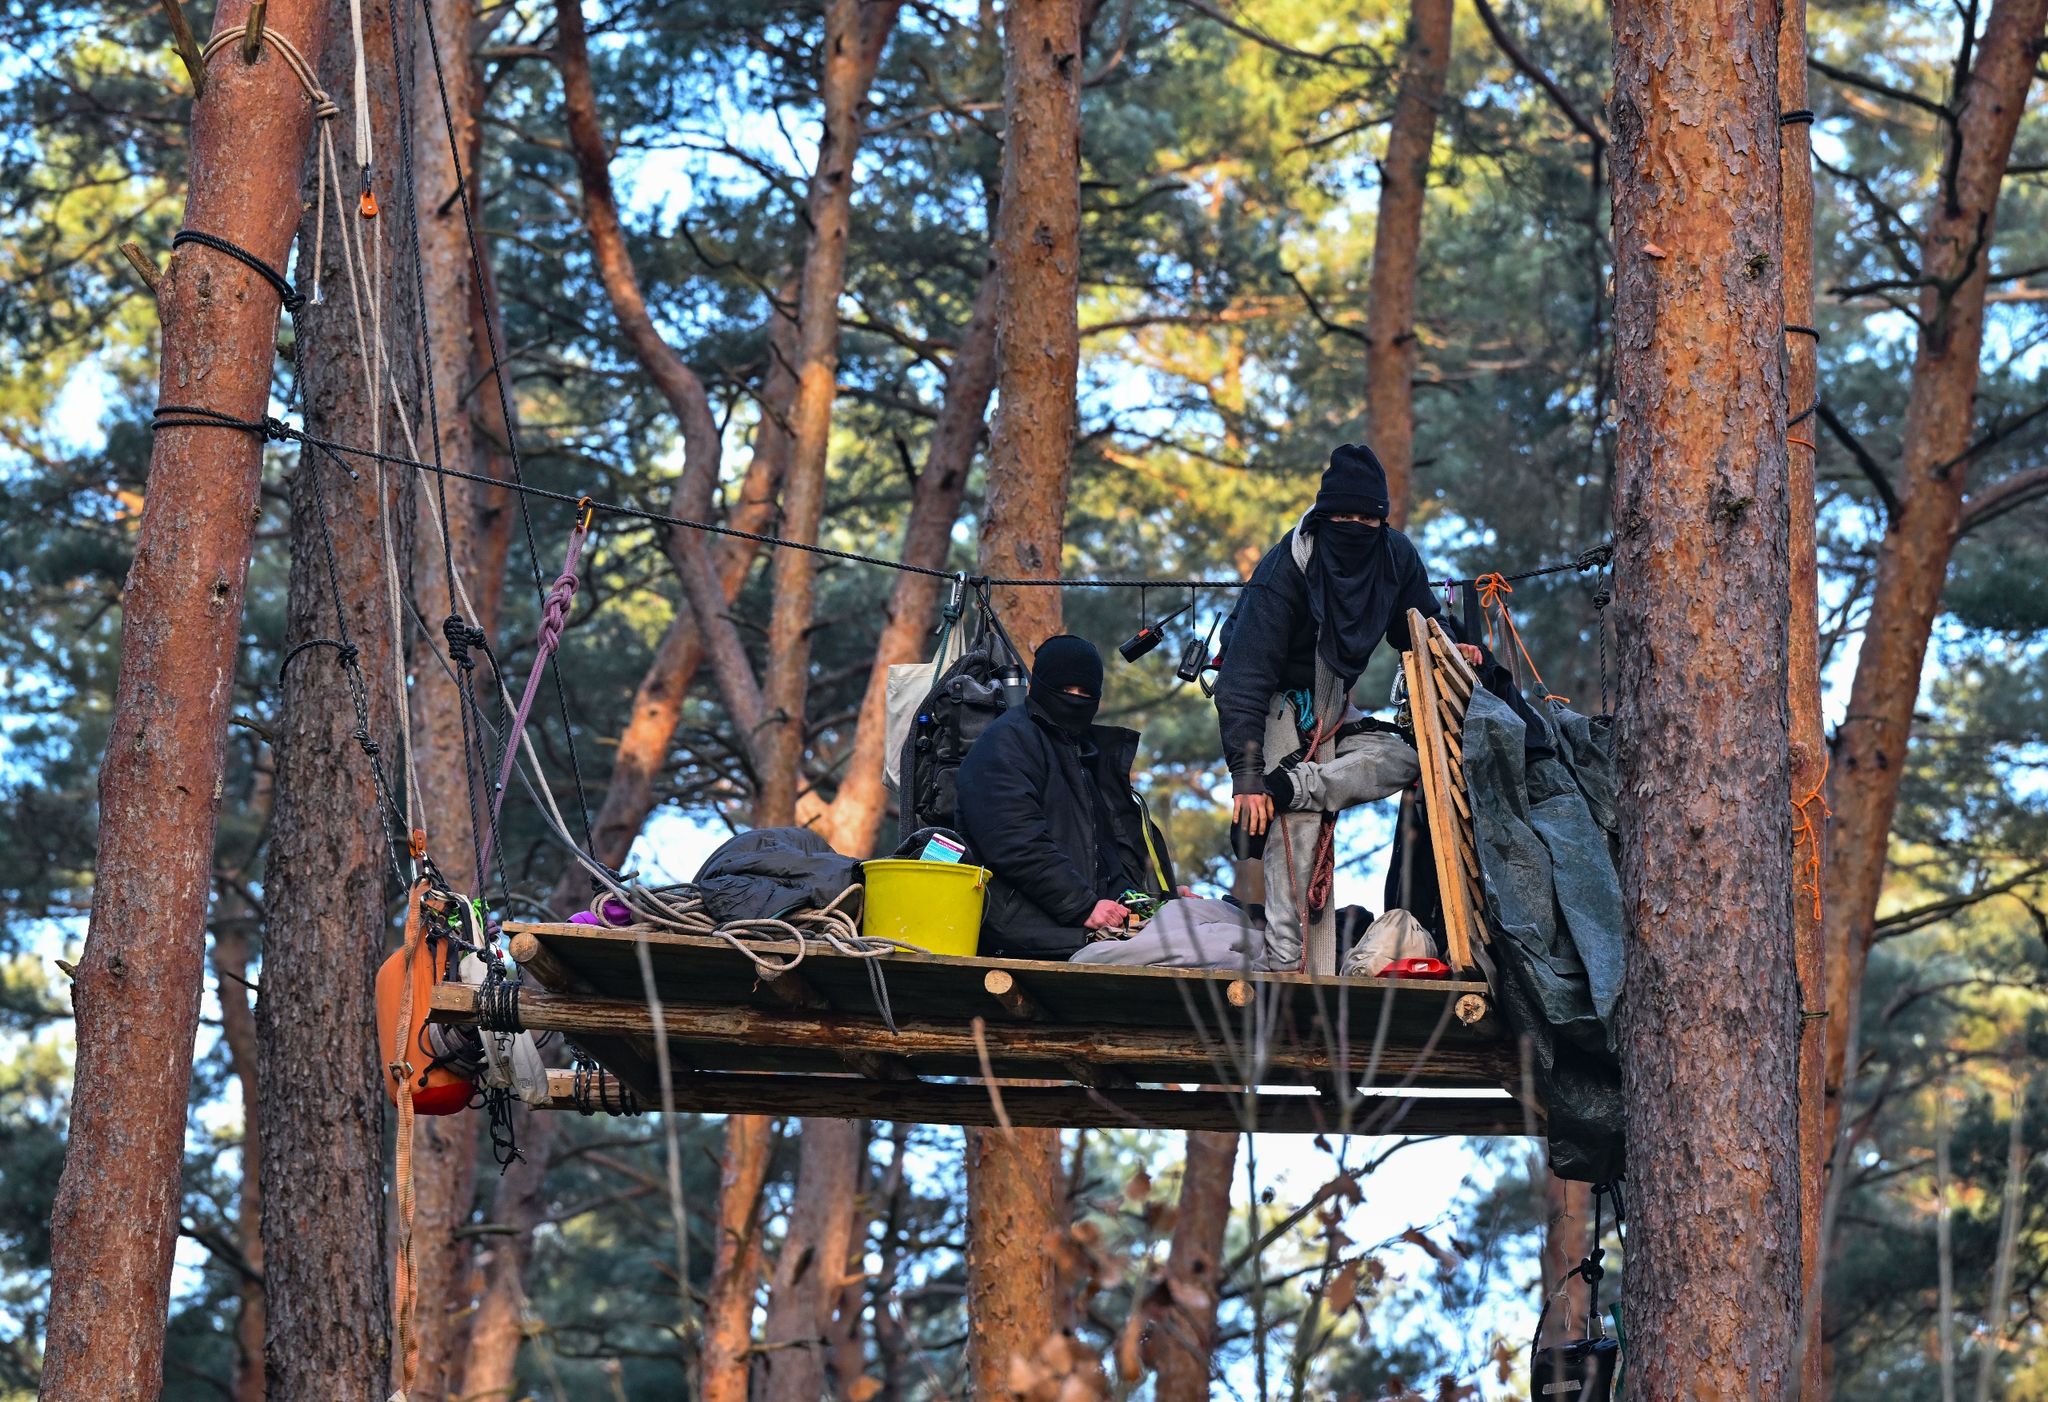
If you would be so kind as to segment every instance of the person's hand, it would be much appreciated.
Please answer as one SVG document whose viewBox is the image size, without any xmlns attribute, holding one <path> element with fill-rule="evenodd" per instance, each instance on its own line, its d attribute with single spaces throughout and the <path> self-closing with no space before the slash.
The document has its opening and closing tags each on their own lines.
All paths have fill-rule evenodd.
<svg viewBox="0 0 2048 1402">
<path fill-rule="evenodd" d="M 1274 816 L 1273 800 L 1269 794 L 1241 794 L 1234 797 L 1233 806 L 1234 820 L 1249 834 L 1256 837 L 1265 834 Z"/>
<path fill-rule="evenodd" d="M 1185 885 L 1181 885 L 1177 887 L 1177 894 L 1183 898 L 1196 898 L 1196 892 L 1189 886 Z"/>
<path fill-rule="evenodd" d="M 1102 930 L 1126 925 L 1132 916 L 1130 910 L 1117 901 L 1104 899 L 1097 902 L 1092 911 L 1084 922 L 1084 928 L 1091 930 Z"/>
<path fill-rule="evenodd" d="M 1460 653 L 1467 661 L 1475 667 L 1481 665 L 1483 658 L 1482 650 L 1476 645 L 1467 643 L 1457 644 Z"/>
</svg>

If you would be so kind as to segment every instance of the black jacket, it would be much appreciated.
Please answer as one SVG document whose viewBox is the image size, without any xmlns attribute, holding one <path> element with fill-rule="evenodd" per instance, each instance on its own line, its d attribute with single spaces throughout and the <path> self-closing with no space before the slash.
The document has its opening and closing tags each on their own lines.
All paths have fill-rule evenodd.
<svg viewBox="0 0 2048 1402">
<path fill-rule="evenodd" d="M 1293 556 L 1294 530 L 1290 530 L 1261 560 L 1227 624 L 1215 693 L 1222 743 L 1237 795 L 1265 793 L 1264 774 L 1270 763 L 1263 754 L 1266 720 L 1275 693 L 1314 687 L 1317 640 L 1305 575 Z M 1405 612 L 1412 607 L 1429 619 L 1442 616 L 1417 550 L 1404 534 L 1387 527 L 1399 585 L 1397 601 L 1384 639 L 1404 652 L 1410 646 Z"/>
<path fill-rule="evenodd" d="M 1081 750 L 1032 704 L 1004 712 L 974 743 L 958 771 L 958 817 L 972 859 L 994 871 L 984 914 L 980 953 L 990 956 L 1065 959 L 1087 942 L 1083 924 L 1096 903 L 1133 887 L 1164 896 L 1173 891 L 1173 875 L 1162 836 L 1151 827 L 1132 788 L 1131 774 L 1140 735 L 1134 730 L 1098 725 L 1089 730 L 1097 750 L 1096 780 L 1113 820 L 1112 844 L 1121 857 L 1121 870 L 1100 871 L 1096 808 L 1082 766 Z M 1145 843 L 1148 828 L 1163 871 L 1156 874 Z"/>
</svg>

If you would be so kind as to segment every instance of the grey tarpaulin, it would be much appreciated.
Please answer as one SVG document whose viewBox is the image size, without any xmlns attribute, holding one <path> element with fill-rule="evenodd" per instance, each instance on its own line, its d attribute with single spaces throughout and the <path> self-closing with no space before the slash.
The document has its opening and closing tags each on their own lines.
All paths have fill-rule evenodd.
<svg viewBox="0 0 2048 1402">
<path fill-rule="evenodd" d="M 1614 1015 L 1623 976 L 1624 917 L 1612 843 L 1615 783 L 1609 743 L 1610 723 L 1557 708 L 1542 735 L 1531 736 L 1523 719 L 1507 703 L 1482 690 L 1474 696 L 1463 729 L 1464 762 L 1504 1018 L 1517 1034 L 1528 1039 L 1537 1090 L 1547 1108 L 1551 1170 L 1561 1178 L 1602 1183 L 1621 1176 L 1623 1120 L 1619 1067 L 1613 1048 Z"/>
<path fill-rule="evenodd" d="M 791 827 L 758 829 L 737 835 L 716 849 L 703 865 L 694 881 L 707 912 L 720 924 L 743 919 L 777 918 L 797 909 L 824 907 L 859 879 L 859 863 L 834 851 L 824 839 L 809 829 Z"/>
</svg>

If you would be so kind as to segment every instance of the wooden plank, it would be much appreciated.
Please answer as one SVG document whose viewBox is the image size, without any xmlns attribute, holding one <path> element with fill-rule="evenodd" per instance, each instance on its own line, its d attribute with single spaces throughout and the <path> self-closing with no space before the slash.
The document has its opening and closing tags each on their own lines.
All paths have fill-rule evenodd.
<svg viewBox="0 0 2048 1402">
<path fill-rule="evenodd" d="M 1020 1127 L 1149 1128 L 1235 1132 L 1254 1128 L 1262 1133 L 1335 1134 L 1349 1126 L 1352 1133 L 1372 1135 L 1445 1134 L 1523 1136 L 1529 1122 L 1518 1102 L 1504 1096 L 1470 1097 L 1367 1096 L 1354 1099 L 1348 1117 L 1333 1096 L 1205 1090 L 1094 1090 L 1068 1086 L 1001 1086 L 1000 1091 L 1009 1123 Z M 851 1077 L 712 1074 L 689 1078 L 674 1092 L 676 1110 L 704 1114 L 746 1113 L 870 1119 L 989 1127 L 999 1123 L 987 1085 L 966 1083 L 877 1083 Z M 569 1071 L 550 1071 L 551 1109 L 576 1110 Z"/>
<path fill-rule="evenodd" d="M 615 1076 L 639 1096 L 659 1098 L 659 1078 L 652 1038 L 638 1040 L 598 1036 L 567 1038 L 577 1049 Z M 592 985 L 529 934 L 512 934 L 507 947 L 516 963 L 541 987 L 557 994 L 586 994 L 594 991 Z"/>
<path fill-rule="evenodd" d="M 1139 1082 L 1241 1084 L 1253 1077 L 1272 1083 L 1338 1084 L 1361 1073 L 1370 1055 L 1374 1021 L 1352 1018 L 1341 1037 L 1331 1029 L 1279 1031 L 1257 1047 L 1192 1036 L 1186 1028 L 1072 1027 L 1027 1023 L 989 1023 L 982 1032 L 990 1063 L 998 1076 L 1054 1077 L 1075 1062 Z M 780 1013 L 745 1007 L 668 1004 L 662 1010 L 672 1046 L 687 1064 L 709 1071 L 832 1072 L 839 1053 L 849 1050 L 901 1056 L 922 1075 L 972 1076 L 980 1073 L 980 1049 L 971 1026 L 900 1020 L 893 1032 L 879 1019 L 842 1014 Z M 1498 1090 L 1519 1076 L 1517 1055 L 1495 1028 L 1467 1029 L 1440 999 L 1433 1041 L 1388 1041 L 1377 1062 L 1381 1085 L 1405 1080 L 1417 1086 Z M 654 1024 L 644 1002 L 534 993 L 520 998 L 519 1020 L 526 1029 L 559 1031 L 572 1037 L 649 1035 Z M 436 1021 L 474 1022 L 478 991 L 467 984 L 442 984 L 435 989 L 431 1013 Z M 1446 985 L 1431 983 L 1432 995 Z"/>
<path fill-rule="evenodd" d="M 1029 994 L 1047 1022 L 1109 1026 L 1176 1026 L 1198 1035 L 1246 1021 L 1253 992 L 1263 992 L 1261 1016 L 1279 1025 L 1311 1026 L 1332 998 L 1349 1001 L 1353 1025 L 1376 1024 L 1389 989 L 1400 993 L 1389 1026 L 1394 1037 L 1421 1038 L 1435 1025 L 1446 997 L 1458 991 L 1486 991 L 1482 983 L 1421 993 L 1413 983 L 1367 979 L 1313 979 L 1305 975 L 1216 970 L 1129 968 L 1016 960 L 967 959 L 898 951 L 879 962 L 892 1007 L 900 1018 L 962 1021 L 977 1008 L 989 1006 L 985 975 L 1002 971 Z M 650 930 L 645 933 L 662 1001 L 774 1008 L 773 996 L 751 961 L 721 939 Z M 602 996 L 639 1000 L 644 996 L 634 948 L 639 932 L 582 925 L 513 925 L 514 937 L 530 935 Z M 866 961 L 813 946 L 800 967 L 809 984 L 840 1013 L 871 1015 L 878 1011 Z M 795 944 L 778 940 L 753 946 L 762 953 L 786 959 L 797 952 Z"/>
<path fill-rule="evenodd" d="M 1420 650 L 1412 649 L 1402 655 L 1408 676 L 1410 708 L 1424 790 L 1425 809 L 1431 828 L 1433 856 L 1437 872 L 1449 962 L 1461 974 L 1474 967 L 1469 944 L 1469 926 L 1463 901 L 1464 887 L 1461 859 L 1452 830 L 1452 808 L 1447 791 L 1446 761 L 1436 720 L 1437 696 L 1428 659 Z M 1412 636 L 1424 635 L 1422 614 L 1411 609 L 1407 617 Z"/>
</svg>

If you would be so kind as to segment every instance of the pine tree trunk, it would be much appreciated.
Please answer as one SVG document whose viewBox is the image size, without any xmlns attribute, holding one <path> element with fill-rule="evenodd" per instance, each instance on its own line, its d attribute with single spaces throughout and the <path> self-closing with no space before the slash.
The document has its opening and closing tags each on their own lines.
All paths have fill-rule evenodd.
<svg viewBox="0 0 2048 1402">
<path fill-rule="evenodd" d="M 1591 1186 L 1544 1173 L 1546 1218 L 1541 1264 L 1541 1303 L 1546 1306 L 1540 1344 L 1555 1346 L 1578 1336 L 1579 1322 L 1585 1320 L 1585 1296 L 1582 1286 L 1569 1287 L 1565 1284 L 1572 1269 L 1586 1256 L 1594 1243 L 1590 1240 L 1593 1211 Z"/>
<path fill-rule="evenodd" d="M 1789 1383 L 1799 1274 L 1796 1087 L 1798 1007 L 1793 975 L 1786 657 L 1789 569 L 1777 91 L 1777 7 L 1697 0 L 1662 6 L 1631 0 L 1613 10 L 1617 389 L 1620 420 L 1615 498 L 1622 880 L 1632 934 L 1620 1024 L 1633 1244 L 1625 1279 L 1631 1396 L 1775 1396 Z"/>
<path fill-rule="evenodd" d="M 805 544 L 817 541 L 825 503 L 827 463 L 839 351 L 839 301 L 844 290 L 854 173 L 870 83 L 900 6 L 898 0 L 829 0 L 825 14 L 824 63 L 820 86 L 824 117 L 817 162 L 809 183 L 806 209 L 808 236 L 799 283 L 795 396 L 789 414 L 790 464 L 782 493 L 782 535 Z M 756 827 L 785 826 L 796 822 L 806 736 L 804 720 L 818 557 L 805 551 L 782 550 L 771 559 L 772 606 L 763 693 L 768 726 L 757 742 L 761 773 L 753 820 Z"/>
<path fill-rule="evenodd" d="M 862 1123 L 845 1120 L 809 1119 L 802 1121 L 798 1175 L 785 1238 L 772 1279 L 765 1324 L 763 1362 L 765 1402 L 817 1402 L 828 1395 L 826 1380 L 827 1337 L 842 1287 L 851 1241 L 864 1136 Z"/>
<path fill-rule="evenodd" d="M 1219 1132 L 1190 1132 L 1186 1137 L 1186 1161 L 1166 1270 L 1172 1302 L 1152 1327 L 1150 1347 L 1156 1371 L 1155 1396 L 1158 1402 L 1203 1402 L 1211 1396 L 1217 1308 L 1223 1283 L 1220 1274 L 1222 1248 L 1229 1217 L 1239 1135 Z"/>
<path fill-rule="evenodd" d="M 556 1136 L 558 1111 L 531 1110 L 523 1105 L 515 1107 L 515 1131 L 523 1158 L 512 1163 L 496 1180 L 489 1219 L 494 1226 L 510 1230 L 490 1237 L 478 1263 L 483 1284 L 465 1353 L 459 1396 L 467 1402 L 513 1402 L 520 1349 L 525 1336 L 526 1291 L 523 1282 L 534 1251 L 533 1233 L 547 1211 L 546 1181 Z"/>
<path fill-rule="evenodd" d="M 1818 335 L 1787 329 L 1787 400 L 1793 416 L 1805 415 L 1788 436 L 1790 602 L 1787 669 L 1792 795 L 1796 805 L 1794 831 L 1794 958 L 1802 1011 L 1818 1010 L 1827 995 L 1821 914 L 1827 826 L 1821 792 L 1829 768 L 1820 678 L 1816 474 L 1818 418 L 1810 410 L 1818 396 Z M 1801 1018 L 1798 1055 L 1800 1278 L 1801 1317 L 1797 1396 L 1824 1398 L 1818 1311 L 1826 1169 L 1829 1159 L 1825 1122 L 1826 1025 L 1822 1020 Z M 1814 326 L 1813 189 L 1810 124 L 1796 121 L 1780 125 L 1785 317 L 1789 326 Z M 1778 38 L 1780 113 L 1796 113 L 1808 108 L 1806 0 L 1785 0 Z"/>
<path fill-rule="evenodd" d="M 236 1358 L 230 1393 L 233 1402 L 264 1402 L 266 1391 L 264 1358 L 266 1325 L 264 1259 L 261 1226 L 263 1196 L 256 1023 L 247 988 L 250 940 L 245 931 L 220 929 L 215 933 L 213 959 L 222 1014 L 222 1035 L 242 1099 L 244 1119 L 236 1241 L 245 1263 L 260 1278 L 238 1280 L 239 1307 L 236 1318 Z"/>
<path fill-rule="evenodd" d="M 1080 105 L 1080 15 L 1077 0 L 1017 0 L 1004 13 L 1004 158 L 994 251 L 998 282 L 998 391 L 981 544 L 981 570 L 990 576 L 1048 578 L 1060 573 L 1069 466 L 1077 424 Z M 998 587 L 993 599 L 1013 638 L 1028 651 L 1061 630 L 1061 601 L 1056 587 Z"/>
<path fill-rule="evenodd" d="M 245 431 L 189 427 L 164 429 L 155 440 L 133 564 L 125 586 L 122 653 L 102 770 L 96 880 L 86 945 L 72 988 L 77 1052 L 66 1158 L 53 1211 L 51 1275 L 42 1396 L 52 1399 L 122 1399 L 157 1395 L 181 1194 L 181 1156 L 202 985 L 216 807 L 258 493 L 263 443 Z M 193 107 L 185 226 L 225 238 L 282 269 L 299 221 L 298 179 L 313 120 L 311 104 L 286 64 L 267 51 L 254 66 L 224 59 L 213 65 L 205 99 Z M 213 249 L 189 245 L 175 253 L 158 294 L 162 338 L 159 404 L 190 405 L 253 421 L 267 412 L 278 310 L 276 293 L 252 270 Z M 308 0 L 276 0 L 268 21 L 316 62 L 326 45 L 326 7 Z M 218 26 L 242 25 L 248 5 L 230 0 L 216 14 Z"/>
<path fill-rule="evenodd" d="M 1861 986 L 1885 875 L 1888 844 L 1929 637 L 1962 523 L 1983 331 L 1989 257 L 2001 185 L 2039 55 L 2045 0 L 1994 0 L 1970 73 L 1951 103 L 1959 114 L 1940 193 L 1926 198 L 1920 249 L 1920 273 L 1933 284 L 1919 294 L 1920 329 L 1902 432 L 1904 460 L 1896 482 L 1900 508 L 1880 547 L 1876 580 L 1845 719 L 1838 731 L 1829 783 L 1834 822 L 1828 853 L 1824 942 L 1828 957 L 1828 1141 L 1839 1128 L 1848 1043 L 1859 1016 Z"/>
<path fill-rule="evenodd" d="M 1383 163 L 1368 294 L 1366 412 L 1367 440 L 1386 470 L 1391 505 L 1389 524 L 1404 527 L 1411 509 L 1414 454 L 1414 381 L 1418 361 L 1415 322 L 1422 224 L 1431 154 L 1451 54 L 1452 0 L 1412 0 L 1408 43 Z"/>
<path fill-rule="evenodd" d="M 389 1313 L 382 1163 L 384 1100 L 372 996 L 393 876 L 390 819 L 359 741 L 349 673 L 332 650 L 311 650 L 286 670 L 277 749 L 278 792 L 267 874 L 269 907 L 259 1008 L 262 1142 L 268 1177 L 264 1235 L 272 1300 L 266 1362 L 273 1399 L 381 1399 L 388 1394 Z M 396 549 L 407 541 L 412 482 L 381 466 L 351 462 L 359 481 L 309 449 L 291 479 L 292 551 L 286 643 L 339 637 L 335 585 L 369 708 L 368 739 L 379 746 L 394 800 L 402 803 L 404 752 L 398 738 L 396 652 L 404 632 L 392 615 L 384 548 L 387 526 Z M 403 455 L 409 451 L 395 418 L 389 377 L 379 384 L 359 352 L 358 308 L 367 342 L 371 303 L 377 304 L 409 413 L 419 406 L 409 347 L 416 327 L 412 298 L 397 295 L 411 277 L 410 248 L 399 229 L 360 220 L 352 187 L 357 164 L 345 126 L 335 134 L 345 188 L 331 192 L 320 304 L 309 303 L 297 320 L 305 355 L 299 368 L 306 428 L 317 436 Z M 395 157 L 401 113 L 387 10 L 364 9 L 369 84 L 373 146 Z M 348 44 L 334 43 L 317 71 L 329 93 L 350 94 L 354 62 Z M 381 288 L 351 282 L 343 235 L 364 248 L 356 273 L 373 272 Z M 351 14 L 346 0 L 330 0 L 331 32 L 347 35 Z M 379 193 L 394 206 L 395 162 L 380 167 Z M 309 191 L 302 247 L 313 248 L 317 207 Z"/>
<path fill-rule="evenodd" d="M 768 1117 L 735 1115 L 727 1118 L 718 1207 L 717 1236 L 706 1294 L 701 1389 L 703 1402 L 748 1402 L 753 1307 L 762 1264 L 759 1207 L 775 1137 Z"/>
<path fill-rule="evenodd" d="M 413 35 L 411 89 L 420 272 L 425 287 L 428 354 L 435 406 L 422 447 L 437 422 L 438 461 L 468 471 L 477 462 L 479 397 L 496 394 L 485 348 L 474 345 L 484 326 L 474 311 L 476 278 L 453 156 L 475 152 L 480 86 L 469 48 L 477 7 L 469 0 L 426 0 L 420 31 L 430 16 L 440 60 L 438 71 L 426 32 Z M 410 1402 L 439 1402 L 455 1392 L 470 1312 L 471 1250 L 452 1234 L 472 1213 L 476 1182 L 477 1123 L 467 1116 L 418 1120 L 414 1152 L 419 1364 Z M 446 640 L 438 635 L 417 650 L 412 698 L 412 728 L 429 852 L 454 889 L 473 896 L 487 880 L 474 861 L 489 797 L 480 759 L 465 759 L 462 702 L 448 671 Z M 480 534 L 485 488 L 450 479 L 424 478 L 418 488 L 412 579 L 419 614 L 433 630 L 454 615 L 495 639 L 504 575 L 491 562 L 504 560 L 507 547 Z M 492 710 L 488 666 L 478 657 L 472 678 L 478 703 Z M 472 212 L 480 196 L 467 166 L 462 175 Z M 467 597 L 449 587 L 449 559 Z M 500 532 L 509 528 L 509 512 L 491 517 Z"/>
</svg>

